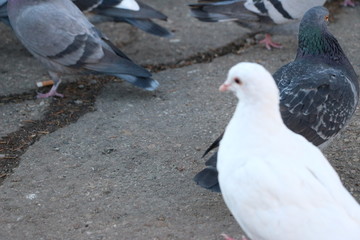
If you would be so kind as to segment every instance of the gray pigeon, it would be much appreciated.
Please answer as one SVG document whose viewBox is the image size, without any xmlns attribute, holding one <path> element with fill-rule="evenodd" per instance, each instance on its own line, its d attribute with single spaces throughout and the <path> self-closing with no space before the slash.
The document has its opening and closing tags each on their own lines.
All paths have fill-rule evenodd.
<svg viewBox="0 0 360 240">
<path fill-rule="evenodd" d="M 285 65 L 275 72 L 273 76 L 280 91 L 280 109 L 282 118 L 287 127 L 294 132 L 302 135 L 309 141 L 322 149 L 340 130 L 344 128 L 354 113 L 358 104 L 359 92 L 359 85 L 358 78 L 353 68 L 335 37 L 327 30 L 328 9 L 319 6 L 313 8 L 306 12 L 300 24 L 297 55 L 294 61 Z M 217 152 L 215 152 L 206 163 L 207 167 L 196 175 L 194 179 L 196 183 L 203 187 L 216 192 L 220 192 L 217 176 Z M 222 134 L 206 151 L 204 156 L 213 149 L 218 147 L 222 138 Z"/>
<path fill-rule="evenodd" d="M 165 21 L 167 20 L 167 16 L 151 7 L 139 1 L 131 0 L 72 0 L 82 12 L 89 12 L 93 13 L 90 17 L 90 21 L 93 23 L 97 23 L 106 21 L 125 22 L 130 24 L 148 33 L 162 37 L 170 37 L 173 35 L 167 29 L 152 21 L 152 19 L 156 19 Z M 1 21 L 9 25 L 6 8 L 7 0 L 0 0 L 0 21 Z"/>
<path fill-rule="evenodd" d="M 273 0 L 269 1 L 261 0 L 199 0 L 197 4 L 189 4 L 193 16 L 201 21 L 211 22 L 236 21 L 238 24 L 255 32 L 264 32 L 274 34 L 292 35 L 297 33 L 299 21 L 307 10 L 315 6 L 323 5 L 326 0 Z M 273 42 L 270 35 L 266 34 L 265 39 L 259 42 L 264 43 L 267 49 L 271 49 L 271 47 L 279 48 L 281 45 Z"/>
<path fill-rule="evenodd" d="M 55 91 L 60 83 L 60 73 L 75 73 L 80 72 L 87 73 L 111 75 L 121 78 L 131 83 L 136 86 L 149 90 L 153 90 L 158 87 L 159 83 L 151 78 L 151 73 L 134 63 L 105 37 L 101 32 L 94 27 L 77 7 L 70 0 L 8 0 L 8 14 L 11 25 L 16 35 L 27 49 L 47 67 L 50 75 L 55 83 L 50 91 L 46 94 L 39 94 L 38 97 L 63 96 Z"/>
</svg>

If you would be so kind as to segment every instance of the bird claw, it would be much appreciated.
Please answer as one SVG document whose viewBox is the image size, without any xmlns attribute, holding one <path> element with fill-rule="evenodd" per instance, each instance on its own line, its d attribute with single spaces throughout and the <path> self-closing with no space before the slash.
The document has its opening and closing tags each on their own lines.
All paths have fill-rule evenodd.
<svg viewBox="0 0 360 240">
<path fill-rule="evenodd" d="M 57 92 L 55 88 L 54 90 L 53 88 L 47 93 L 38 93 L 37 96 L 38 99 L 41 99 L 50 97 L 55 96 L 63 98 L 64 96 L 64 95 Z"/>
<path fill-rule="evenodd" d="M 38 93 L 37 96 L 38 99 L 49 98 L 47 97 L 55 96 L 63 98 L 64 96 L 63 94 L 57 93 L 58 92 L 52 93 L 49 92 L 44 94 L 42 93 Z"/>
<path fill-rule="evenodd" d="M 273 48 L 282 48 L 282 45 L 280 43 L 276 43 L 272 41 L 271 35 L 267 34 L 266 34 L 264 39 L 258 42 L 261 44 L 265 44 L 265 47 L 269 50 L 271 50 Z"/>
<path fill-rule="evenodd" d="M 57 89 L 61 82 L 61 80 L 57 80 L 59 81 L 56 81 L 54 85 L 52 87 L 48 93 L 38 93 L 37 96 L 38 99 L 42 98 L 46 98 L 50 97 L 55 96 L 63 98 L 64 96 L 64 95 L 57 92 Z"/>
</svg>

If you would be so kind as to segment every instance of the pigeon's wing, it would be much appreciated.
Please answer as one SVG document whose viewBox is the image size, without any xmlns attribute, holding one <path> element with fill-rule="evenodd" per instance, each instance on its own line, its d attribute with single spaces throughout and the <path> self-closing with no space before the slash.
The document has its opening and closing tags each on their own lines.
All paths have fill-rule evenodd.
<svg viewBox="0 0 360 240">
<path fill-rule="evenodd" d="M 204 0 L 205 1 L 200 1 L 196 4 L 190 4 L 191 11 L 194 17 L 195 17 L 202 21 L 212 22 L 225 21 L 238 21 L 243 26 L 253 28 L 259 26 L 253 25 L 255 21 L 268 24 L 280 24 L 290 22 L 296 19 L 300 19 L 307 10 L 312 7 L 324 4 L 325 0 L 305 0 L 301 1 L 295 0 L 273 0 L 269 1 L 261 0 L 212 0 L 208 1 Z M 251 25 L 250 22 L 254 22 Z"/>
<path fill-rule="evenodd" d="M 233 21 L 243 21 L 247 22 L 248 21 L 252 22 L 259 21 L 259 16 L 255 13 L 250 11 L 244 6 L 245 0 L 229 0 L 227 1 L 199 1 L 199 3 L 189 5 L 191 12 L 193 16 L 201 21 L 210 22 Z"/>
<path fill-rule="evenodd" d="M 72 0 L 77 7 L 82 11 L 87 12 L 85 11 L 90 11 L 99 6 L 103 1 L 104 0 Z"/>
<path fill-rule="evenodd" d="M 29 7 L 18 15 L 16 19 L 16 24 L 14 28 L 18 36 L 30 51 L 34 54 L 39 56 L 69 67 L 79 67 L 86 63 L 94 63 L 104 56 L 101 44 L 101 39 L 82 13 L 75 15 L 70 11 L 58 9 L 59 6 L 51 4 L 40 4 L 38 5 Z"/>
<path fill-rule="evenodd" d="M 320 191 L 326 191 L 331 197 L 334 202 L 348 215 L 348 220 L 353 223 L 356 222 L 359 227 L 360 223 L 360 210 L 359 205 L 356 201 L 351 195 L 345 188 L 342 183 L 338 175 L 326 159 L 318 149 L 311 148 L 307 148 L 302 151 L 308 153 L 313 157 L 306 157 L 302 158 L 302 164 L 304 168 L 302 169 L 297 168 L 296 171 L 303 171 L 308 173 L 308 177 L 306 179 L 312 178 L 313 183 L 310 185 L 313 186 L 319 185 L 321 187 L 313 192 L 320 193 Z M 358 227 L 358 234 L 360 231 Z"/>
<path fill-rule="evenodd" d="M 317 146 L 325 142 L 336 135 L 342 129 L 353 114 L 357 103 L 357 99 L 353 84 L 347 76 L 341 71 L 320 64 L 314 65 L 309 64 L 305 65 L 294 62 L 284 66 L 275 73 L 274 76 L 280 91 L 280 109 L 283 120 L 287 127 L 293 131 L 304 136 L 309 141 Z"/>
</svg>

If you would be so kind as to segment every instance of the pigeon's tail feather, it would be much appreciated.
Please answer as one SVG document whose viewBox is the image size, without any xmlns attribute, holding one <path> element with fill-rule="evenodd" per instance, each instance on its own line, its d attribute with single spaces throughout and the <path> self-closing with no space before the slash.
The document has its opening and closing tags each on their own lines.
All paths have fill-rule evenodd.
<svg viewBox="0 0 360 240">
<path fill-rule="evenodd" d="M 72 0 L 72 1 L 81 11 L 85 12 L 90 11 L 97 7 L 101 4 L 102 4 L 103 0 Z"/>
<path fill-rule="evenodd" d="M 101 32 L 98 31 L 98 34 L 101 36 L 104 43 L 104 46 L 109 46 L 114 53 L 120 57 L 128 60 L 131 62 L 133 61 L 126 55 L 117 47 L 109 40 L 103 36 Z"/>
<path fill-rule="evenodd" d="M 196 175 L 193 180 L 199 185 L 204 188 L 209 190 L 213 192 L 221 192 L 218 180 L 218 172 L 216 168 L 212 167 L 208 167 L 204 169 L 197 174 Z"/>
<path fill-rule="evenodd" d="M 205 163 L 206 166 L 211 166 L 216 168 L 217 164 L 217 156 L 218 152 L 215 152 Z"/>
<path fill-rule="evenodd" d="M 136 76 L 137 77 L 147 78 L 151 77 L 151 73 L 149 72 L 145 69 L 129 60 L 115 55 L 108 58 L 106 56 L 100 61 L 96 63 L 92 64 L 88 64 L 84 65 L 84 68 L 91 71 L 97 72 L 101 74 L 116 75 L 120 74 Z"/>
<path fill-rule="evenodd" d="M 158 19 L 161 20 L 166 21 L 168 17 L 159 11 L 156 10 L 148 5 L 145 4 L 139 1 L 137 1 L 140 7 L 140 10 L 143 11 L 143 14 L 141 15 L 146 16 L 146 15 L 150 18 Z"/>
<path fill-rule="evenodd" d="M 145 4 L 138 2 L 140 9 L 137 11 L 135 11 L 127 9 L 117 8 L 111 5 L 106 4 L 106 1 L 92 11 L 95 13 L 101 15 L 108 16 L 110 17 L 124 19 L 122 18 L 143 19 L 157 19 L 166 21 L 167 20 L 167 16 L 160 12 Z"/>
<path fill-rule="evenodd" d="M 11 26 L 10 23 L 9 19 L 6 17 L 0 17 L 0 21 L 9 26 Z"/>
<path fill-rule="evenodd" d="M 155 90 L 159 85 L 159 83 L 155 80 L 149 77 L 138 77 L 130 75 L 122 74 L 114 74 L 114 76 L 118 77 L 125 80 L 130 83 L 138 87 L 142 88 L 146 90 L 151 91 Z"/>
<path fill-rule="evenodd" d="M 220 142 L 223 137 L 223 134 L 225 133 L 222 133 L 208 148 L 205 152 L 202 157 L 206 156 L 210 151 L 218 147 L 219 147 Z"/>
<path fill-rule="evenodd" d="M 146 89 L 151 91 L 156 89 L 160 85 L 157 81 L 151 78 L 151 73 L 145 69 L 126 59 L 118 58 L 118 62 L 107 61 L 106 63 L 105 61 L 91 65 L 86 65 L 86 69 L 90 70 L 90 71 L 102 74 L 111 75 L 121 78 L 129 82 L 138 87 Z"/>
<path fill-rule="evenodd" d="M 253 13 L 244 7 L 245 0 L 234 0 L 230 1 L 224 1 L 216 2 L 206 1 L 195 4 L 189 4 L 191 10 L 192 16 L 196 18 L 201 21 L 208 22 L 236 21 L 258 21 L 259 17 L 254 13 Z"/>
<path fill-rule="evenodd" d="M 134 85 L 151 91 L 156 89 L 160 85 L 157 81 L 151 78 L 151 74 L 149 71 L 133 62 L 113 44 L 105 39 L 104 38 L 103 47 L 104 52 L 104 56 L 100 61 L 93 64 L 85 64 L 84 68 L 92 72 L 109 75 L 115 76 L 123 79 L 133 84 Z"/>
<path fill-rule="evenodd" d="M 167 16 L 145 4 L 138 2 L 140 9 L 136 11 L 114 7 L 112 2 L 105 1 L 97 8 L 92 11 L 101 17 L 93 17 L 92 20 L 94 22 L 109 21 L 126 22 L 146 32 L 157 36 L 164 37 L 171 37 L 172 33 L 165 28 L 153 22 L 151 19 L 167 20 Z"/>
<path fill-rule="evenodd" d="M 6 2 L 1 5 L 1 1 L 0 4 L 0 21 L 9 26 L 10 26 L 10 23 L 8 18 L 7 9 L 7 2 Z"/>
<path fill-rule="evenodd" d="M 146 32 L 157 36 L 164 37 L 172 37 L 173 35 L 172 33 L 165 28 L 159 25 L 148 19 L 135 19 L 125 18 L 120 21 L 122 21 L 126 22 Z"/>
</svg>

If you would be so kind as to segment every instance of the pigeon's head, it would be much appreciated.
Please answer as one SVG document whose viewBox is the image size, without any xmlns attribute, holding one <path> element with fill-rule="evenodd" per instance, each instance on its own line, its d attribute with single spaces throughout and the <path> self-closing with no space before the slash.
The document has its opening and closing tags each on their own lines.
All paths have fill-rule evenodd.
<svg viewBox="0 0 360 240">
<path fill-rule="evenodd" d="M 308 10 L 304 15 L 300 24 L 300 28 L 306 28 L 310 29 L 314 27 L 322 29 L 326 28 L 328 24 L 329 16 L 329 11 L 324 7 L 320 6 L 316 6 Z"/>
<path fill-rule="evenodd" d="M 235 93 L 237 97 L 243 101 L 258 102 L 263 102 L 263 100 L 267 102 L 279 102 L 279 91 L 271 74 L 262 66 L 256 63 L 245 62 L 241 62 L 232 67 L 229 71 L 226 81 L 220 86 L 219 90 L 223 92 L 229 90 Z"/>
</svg>

